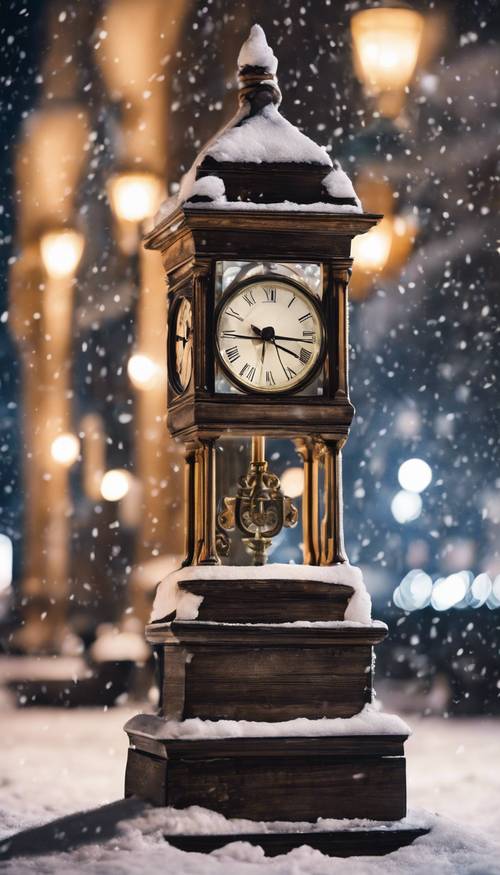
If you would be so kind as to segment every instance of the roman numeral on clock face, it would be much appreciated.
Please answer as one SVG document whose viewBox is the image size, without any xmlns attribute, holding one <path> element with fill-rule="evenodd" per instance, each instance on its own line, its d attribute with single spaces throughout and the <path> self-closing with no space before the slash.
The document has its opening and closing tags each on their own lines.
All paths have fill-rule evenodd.
<svg viewBox="0 0 500 875">
<path fill-rule="evenodd" d="M 276 288 L 268 288 L 264 287 L 264 290 L 266 298 L 266 302 L 270 302 L 275 303 L 277 298 L 277 292 Z"/>
<path fill-rule="evenodd" d="M 289 380 L 298 375 L 297 374 L 292 368 L 291 368 L 287 366 L 286 369 L 287 376 Z"/>
<path fill-rule="evenodd" d="M 300 359 L 304 364 L 308 363 L 312 356 L 312 355 L 311 351 L 303 348 L 301 348 L 300 355 Z"/>
<path fill-rule="evenodd" d="M 299 317 L 298 321 L 301 323 L 302 323 L 312 318 L 311 314 L 312 313 L 308 312 L 300 317 Z"/>
<path fill-rule="evenodd" d="M 314 330 L 304 329 L 302 333 L 303 334 L 303 338 L 308 338 L 311 340 L 307 342 L 315 342 L 316 340 L 316 333 Z"/>
<path fill-rule="evenodd" d="M 243 322 L 243 319 L 237 311 L 232 307 L 228 307 L 225 311 L 226 314 L 235 318 L 242 322 Z"/>
<path fill-rule="evenodd" d="M 232 363 L 238 359 L 239 357 L 240 359 L 240 354 L 239 350 L 237 346 L 233 346 L 225 350 L 228 360 Z"/>
<path fill-rule="evenodd" d="M 266 377 L 265 377 L 267 386 L 268 385 L 276 385 L 274 377 L 272 371 L 266 371 Z"/>
<path fill-rule="evenodd" d="M 256 372 L 256 368 L 251 366 L 246 362 L 239 372 L 240 376 L 245 376 L 248 381 L 253 382 Z"/>
<path fill-rule="evenodd" d="M 253 293 L 252 290 L 248 290 L 247 292 L 243 294 L 243 298 L 248 305 L 250 307 L 254 305 L 255 305 L 256 301 Z"/>
</svg>

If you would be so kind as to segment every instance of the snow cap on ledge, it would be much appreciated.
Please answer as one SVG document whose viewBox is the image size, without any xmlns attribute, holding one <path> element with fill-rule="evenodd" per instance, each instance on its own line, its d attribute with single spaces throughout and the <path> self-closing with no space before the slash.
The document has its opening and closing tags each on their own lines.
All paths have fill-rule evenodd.
<svg viewBox="0 0 500 875">
<path fill-rule="evenodd" d="M 167 218 L 183 204 L 190 209 L 237 210 L 245 209 L 340 213 L 358 213 L 363 211 L 351 182 L 336 160 L 332 160 L 327 151 L 289 122 L 279 111 L 281 96 L 276 76 L 278 62 L 262 28 L 255 23 L 238 56 L 239 108 L 233 118 L 209 140 L 182 181 L 178 195 L 163 204 L 154 221 L 155 226 Z M 280 182 L 276 178 L 275 165 L 280 165 Z"/>
<path fill-rule="evenodd" d="M 277 563 L 272 563 L 265 566 L 188 566 L 168 574 L 158 585 L 151 615 L 150 622 L 159 622 L 175 612 L 178 620 L 195 620 L 204 597 L 182 590 L 178 585 L 180 581 L 205 580 L 218 580 L 287 579 L 320 581 L 336 585 L 340 584 L 351 586 L 354 590 L 345 612 L 345 622 L 353 624 L 371 625 L 371 600 L 359 568 L 346 563 L 332 566 L 314 566 Z"/>
</svg>

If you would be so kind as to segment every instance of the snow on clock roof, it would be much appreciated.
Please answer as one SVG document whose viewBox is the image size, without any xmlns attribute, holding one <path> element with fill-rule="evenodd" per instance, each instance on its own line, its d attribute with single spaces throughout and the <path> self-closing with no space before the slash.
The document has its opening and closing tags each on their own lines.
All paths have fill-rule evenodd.
<svg viewBox="0 0 500 875">
<path fill-rule="evenodd" d="M 274 75 L 277 71 L 278 61 L 267 41 L 265 33 L 262 27 L 258 24 L 254 24 L 247 39 L 243 44 L 240 50 L 237 61 L 239 69 L 241 69 L 247 66 L 254 67 L 261 67 Z"/>
<path fill-rule="evenodd" d="M 319 145 L 293 125 L 280 112 L 281 94 L 276 76 L 278 62 L 261 26 L 254 24 L 238 55 L 239 107 L 232 119 L 208 141 L 182 180 L 178 195 L 163 203 L 154 221 L 155 226 L 163 221 L 182 205 L 215 209 L 259 209 L 340 212 L 362 212 L 362 207 L 349 178 L 336 160 L 332 160 L 324 147 Z M 282 190 L 276 196 L 273 168 L 277 164 L 290 171 Z"/>
<path fill-rule="evenodd" d="M 265 107 L 257 114 L 244 119 L 235 127 L 225 129 L 222 133 L 204 153 L 217 161 L 242 162 L 250 163 L 273 162 L 316 163 L 331 167 L 332 162 L 326 150 L 317 144 L 284 118 L 274 104 Z"/>
</svg>

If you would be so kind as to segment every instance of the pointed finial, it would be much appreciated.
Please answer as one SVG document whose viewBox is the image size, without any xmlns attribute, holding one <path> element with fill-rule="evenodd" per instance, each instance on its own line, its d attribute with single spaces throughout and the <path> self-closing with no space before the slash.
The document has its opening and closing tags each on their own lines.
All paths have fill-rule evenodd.
<svg viewBox="0 0 500 875">
<path fill-rule="evenodd" d="M 278 61 L 267 41 L 263 28 L 257 24 L 253 24 L 248 37 L 241 47 L 238 58 L 239 99 L 241 103 L 248 100 L 256 109 L 270 103 L 278 105 L 281 101 L 281 94 L 276 75 Z"/>
</svg>

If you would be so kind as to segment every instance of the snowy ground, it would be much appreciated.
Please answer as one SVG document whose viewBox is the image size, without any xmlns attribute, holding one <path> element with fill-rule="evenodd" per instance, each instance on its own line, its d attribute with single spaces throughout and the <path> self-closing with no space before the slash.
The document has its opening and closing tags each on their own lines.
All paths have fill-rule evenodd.
<svg viewBox="0 0 500 875">
<path fill-rule="evenodd" d="M 468 875 L 500 875 L 500 810 L 500 721 L 484 719 L 446 720 L 434 717 L 425 719 L 408 718 L 415 731 L 407 746 L 409 799 L 411 809 L 423 808 L 444 816 L 435 822 L 431 836 L 380 860 L 373 858 L 330 859 L 308 848 L 299 849 L 284 857 L 264 860 L 261 850 L 244 843 L 234 844 L 207 857 L 183 853 L 168 846 L 162 837 L 162 812 L 154 811 L 146 818 L 137 818 L 124 826 L 119 838 L 97 846 L 87 845 L 69 854 L 28 858 L 5 864 L 3 870 L 11 875 L 32 872 L 97 873 L 123 875 L 139 872 L 185 875 L 291 875 L 366 875 L 457 873 Z M 119 708 L 106 711 L 89 709 L 68 711 L 44 709 L 14 710 L 6 703 L 2 710 L 3 740 L 0 768 L 0 828 L 3 836 L 68 813 L 117 799 L 122 793 L 126 739 L 121 727 L 137 709 Z"/>
</svg>

